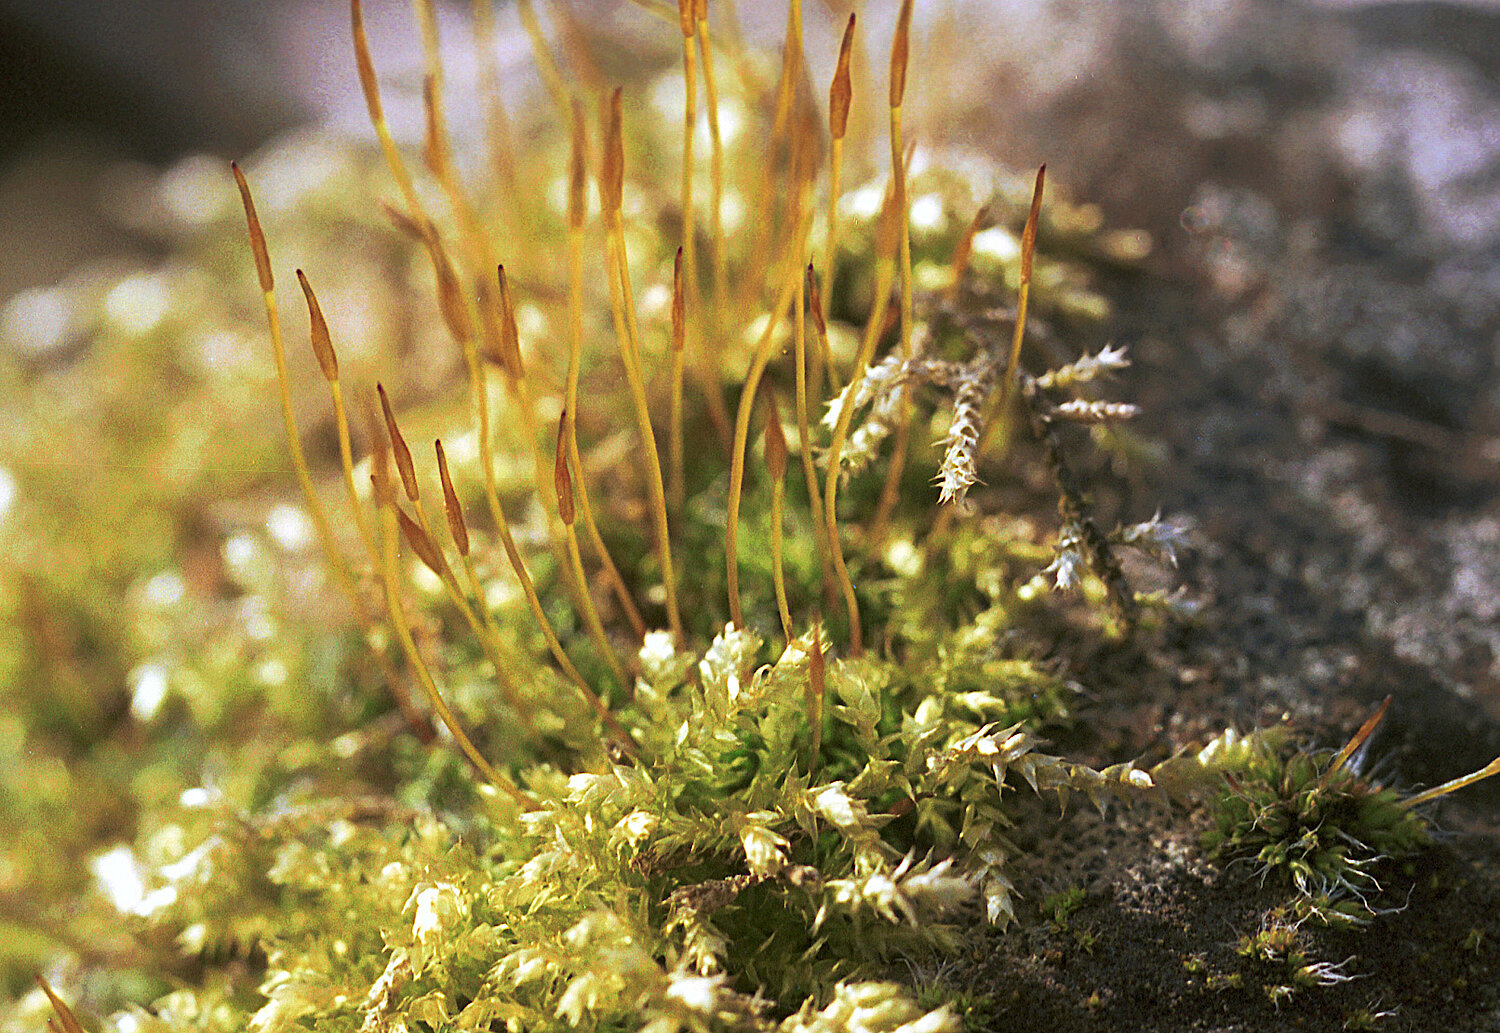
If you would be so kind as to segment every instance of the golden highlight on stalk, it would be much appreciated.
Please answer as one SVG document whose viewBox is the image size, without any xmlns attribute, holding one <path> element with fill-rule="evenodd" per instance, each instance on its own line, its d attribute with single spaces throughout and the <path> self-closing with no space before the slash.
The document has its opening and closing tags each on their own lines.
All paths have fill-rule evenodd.
<svg viewBox="0 0 1500 1033">
<path fill-rule="evenodd" d="M 638 427 L 645 453 L 645 470 L 670 629 L 677 643 L 685 642 L 678 605 L 663 478 L 641 367 L 640 335 L 635 312 L 622 213 L 624 162 L 623 152 L 622 91 L 617 87 L 604 105 L 604 160 L 600 176 L 600 189 L 614 274 L 611 281 L 616 327 L 622 359 L 635 408 Z"/>
</svg>

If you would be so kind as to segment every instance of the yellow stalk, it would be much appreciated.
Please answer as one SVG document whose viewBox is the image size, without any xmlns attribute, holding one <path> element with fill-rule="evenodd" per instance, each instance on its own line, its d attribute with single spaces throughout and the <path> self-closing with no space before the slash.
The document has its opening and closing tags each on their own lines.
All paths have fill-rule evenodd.
<svg viewBox="0 0 1500 1033">
<path fill-rule="evenodd" d="M 361 605 L 358 590 L 351 574 L 338 549 L 324 508 L 316 493 L 302 447 L 291 398 L 282 327 L 274 291 L 274 278 L 264 235 L 247 181 L 236 163 L 232 163 L 231 168 L 241 196 L 273 348 L 280 403 L 294 469 L 329 566 L 357 608 Z"/>
<path fill-rule="evenodd" d="M 810 427 L 808 390 L 809 374 L 806 344 L 805 291 L 814 274 L 812 263 L 807 262 L 805 276 L 798 276 L 794 313 L 796 414 L 801 462 L 808 494 L 822 583 L 829 590 L 833 585 L 829 563 L 821 496 L 814 462 Z"/>
<path fill-rule="evenodd" d="M 1452 792 L 1466 787 L 1484 779 L 1500 774 L 1500 756 L 1498 756 L 1483 768 L 1467 775 L 1452 780 L 1401 801 L 1397 806 L 1402 809 L 1410 809 Z"/>
<path fill-rule="evenodd" d="M 1032 201 L 1023 232 L 1021 246 L 1021 262 L 1016 315 L 1011 346 L 1002 387 L 1002 399 L 1008 399 L 1017 372 L 1024 333 L 1032 274 L 1037 225 L 1044 187 L 1046 166 L 1044 162 L 1039 168 L 1035 180 Z"/>
<path fill-rule="evenodd" d="M 673 565 L 663 477 L 641 369 L 640 337 L 635 314 L 621 206 L 623 189 L 622 92 L 617 88 L 607 102 L 604 162 L 600 182 L 612 259 L 617 273 L 612 298 L 618 336 L 623 312 L 624 336 L 620 337 L 621 354 L 634 404 L 639 431 L 645 452 L 645 468 L 659 561 L 661 565 L 670 630 L 679 645 L 684 641 Z"/>
<path fill-rule="evenodd" d="M 949 301 L 956 301 L 958 297 L 970 263 L 974 239 L 983 223 L 987 220 L 989 211 L 987 206 L 981 206 L 965 230 L 955 247 L 951 263 L 951 280 L 947 293 Z"/>
<path fill-rule="evenodd" d="M 672 511 L 680 518 L 685 494 L 683 411 L 683 380 L 685 343 L 684 248 L 679 247 L 674 260 L 674 282 L 671 314 L 672 332 L 669 414 L 669 456 L 670 478 L 668 493 Z"/>
<path fill-rule="evenodd" d="M 711 259 L 716 299 L 722 312 L 728 298 L 727 260 L 722 215 L 722 203 L 724 188 L 724 170 L 723 147 L 719 116 L 718 90 L 714 71 L 712 38 L 708 20 L 708 0 L 694 0 L 694 15 L 703 68 L 711 149 L 710 154 L 710 211 L 712 239 Z"/>
<path fill-rule="evenodd" d="M 899 353 L 903 360 L 910 359 L 913 318 L 913 278 L 910 235 L 910 210 L 902 129 L 902 113 L 908 61 L 912 0 L 903 0 L 893 41 L 890 75 L 890 148 L 897 209 L 899 214 L 900 328 Z M 903 392 L 896 431 L 896 437 L 879 504 L 870 522 L 867 537 L 870 544 L 878 544 L 883 537 L 897 500 L 909 446 L 911 409 L 909 392 Z"/>
<path fill-rule="evenodd" d="M 798 143 L 792 124 L 793 105 L 796 101 L 802 60 L 802 21 L 800 0 L 788 0 L 787 26 L 782 53 L 782 64 L 774 108 L 772 127 L 768 138 L 766 154 L 755 196 L 762 202 L 761 218 L 755 221 L 755 235 L 748 254 L 755 256 L 770 253 L 774 221 L 771 217 L 775 200 L 774 184 L 779 145 L 785 136 L 789 151 L 795 150 Z M 757 287 L 755 277 L 743 278 L 739 307 L 741 311 L 749 309 Z M 792 234 L 798 231 L 798 213 L 793 213 L 789 223 Z"/>
<path fill-rule="evenodd" d="M 510 781 L 499 773 L 478 751 L 460 725 L 442 695 L 432 674 L 415 643 L 398 593 L 397 552 L 398 548 L 397 509 L 395 498 L 388 485 L 380 486 L 380 476 L 376 476 L 376 496 L 383 516 L 384 540 L 379 567 L 393 628 L 410 664 L 429 699 L 430 703 L 465 755 L 493 785 L 509 794 L 525 810 L 536 810 L 536 804 Z"/>
<path fill-rule="evenodd" d="M 614 675 L 622 693 L 628 694 L 631 684 L 603 628 L 602 622 L 587 587 L 587 578 L 583 565 L 575 527 L 575 507 L 572 478 L 569 468 L 567 442 L 569 438 L 568 425 L 573 415 L 565 410 L 559 422 L 554 473 L 554 482 L 560 515 L 565 528 L 568 556 L 575 578 L 583 587 L 583 607 L 581 615 L 589 634 Z"/>
<path fill-rule="evenodd" d="M 585 221 L 587 205 L 587 161 L 586 130 L 580 102 L 575 100 L 570 107 L 572 135 L 568 202 L 569 326 L 569 354 L 564 405 L 569 413 L 578 413 L 578 394 L 583 344 L 583 262 Z M 637 641 L 643 640 L 646 630 L 645 623 L 601 535 L 593 514 L 578 443 L 576 416 L 568 422 L 568 447 L 570 464 L 579 474 L 577 500 L 584 527 L 601 568 L 631 626 Z"/>
<path fill-rule="evenodd" d="M 472 0 L 471 6 L 477 67 L 479 71 L 479 90 L 485 110 L 487 135 L 498 181 L 514 217 L 523 221 L 528 210 L 520 201 L 514 146 L 510 121 L 499 85 L 496 34 L 493 0 Z"/>
<path fill-rule="evenodd" d="M 823 717 L 826 677 L 825 662 L 821 637 L 820 622 L 813 622 L 811 652 L 809 656 L 809 702 L 810 746 L 809 775 L 813 773 L 818 765 L 823 733 Z"/>
<path fill-rule="evenodd" d="M 425 226 L 427 220 L 415 190 L 414 184 L 397 148 L 384 115 L 377 79 L 364 26 L 361 0 L 351 0 L 351 24 L 358 74 L 371 121 L 389 169 L 396 180 L 406 205 L 408 215 L 420 226 Z"/>
<path fill-rule="evenodd" d="M 517 8 L 525 31 L 529 39 L 538 70 L 548 90 L 561 112 L 567 112 L 570 107 L 570 94 L 542 31 L 531 0 L 516 0 Z"/>
<path fill-rule="evenodd" d="M 334 410 L 342 470 L 352 513 L 360 536 L 373 565 L 378 562 L 374 538 L 364 507 L 358 495 L 354 481 L 351 439 L 345 403 L 340 383 L 337 359 L 325 319 L 311 285 L 302 270 L 298 269 L 296 274 L 308 305 L 313 349 L 330 389 Z"/>
<path fill-rule="evenodd" d="M 830 438 L 824 493 L 824 516 L 827 523 L 827 536 L 836 577 L 843 596 L 851 627 L 851 654 L 856 657 L 862 654 L 862 631 L 857 600 L 846 566 L 837 524 L 837 496 L 841 459 L 853 414 L 852 406 L 843 405 Z M 876 257 L 874 307 L 866 326 L 854 366 L 854 377 L 859 379 L 872 360 L 888 308 L 890 282 L 893 277 L 897 210 L 893 190 L 888 192 L 877 220 L 875 236 L 875 253 Z"/>
<path fill-rule="evenodd" d="M 784 636 L 789 645 L 792 640 L 792 624 L 786 592 L 783 564 L 783 525 L 784 481 L 787 464 L 787 445 L 774 392 L 768 392 L 769 402 L 765 435 L 765 454 L 772 485 L 771 530 L 771 552 L 773 583 Z"/>
<path fill-rule="evenodd" d="M 695 149 L 697 77 L 696 68 L 696 25 L 694 17 L 694 0 L 679 0 L 679 17 L 683 43 L 684 95 L 684 116 L 681 203 L 683 226 L 682 250 L 690 281 L 688 288 L 693 300 L 695 313 L 701 310 L 697 272 L 695 216 L 693 184 L 695 169 Z"/>
<path fill-rule="evenodd" d="M 828 208 L 823 268 L 820 281 L 832 291 L 835 275 L 838 240 L 843 144 L 847 131 L 852 95 L 850 64 L 856 19 L 855 13 L 851 12 L 842 39 L 835 73 L 830 87 L 829 104 L 829 120 L 831 143 Z M 825 321 L 829 313 L 824 307 L 819 314 Z"/>
<path fill-rule="evenodd" d="M 736 418 L 734 442 L 731 451 L 731 464 L 725 535 L 726 569 L 728 596 L 731 617 L 736 629 L 745 627 L 739 591 L 738 548 L 738 529 L 750 419 L 759 382 L 776 346 L 775 331 L 786 315 L 801 276 L 801 265 L 788 262 L 792 272 L 783 277 L 783 286 L 760 339 L 757 343 L 742 389 Z"/>
<path fill-rule="evenodd" d="M 482 626 L 439 547 L 422 503 L 409 448 L 400 431 L 382 385 L 376 385 L 383 410 L 393 454 L 404 488 L 417 516 L 414 521 L 397 506 L 395 512 L 398 527 L 419 559 L 438 577 L 450 601 L 465 619 L 495 670 L 497 679 L 508 702 L 513 706 L 519 706 L 518 690 L 508 674 L 508 664 L 498 651 L 498 645 L 487 624 Z M 445 506 L 452 531 L 452 512 L 448 505 L 446 495 L 449 484 L 445 483 Z M 483 607 L 483 596 L 476 593 L 476 597 Z M 462 544 L 467 549 L 467 536 L 465 532 Z"/>
</svg>

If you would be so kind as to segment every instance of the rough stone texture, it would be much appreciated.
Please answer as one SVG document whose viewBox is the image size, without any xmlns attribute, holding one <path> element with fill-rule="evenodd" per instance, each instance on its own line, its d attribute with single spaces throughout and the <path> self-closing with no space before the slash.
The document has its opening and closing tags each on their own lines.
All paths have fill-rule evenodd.
<svg viewBox="0 0 1500 1033">
<path fill-rule="evenodd" d="M 1057 180 L 1104 205 L 1115 223 L 1149 228 L 1159 244 L 1149 274 L 1113 284 L 1121 312 L 1114 339 L 1132 345 L 1137 362 L 1113 396 L 1144 405 L 1143 435 L 1165 444 L 1167 457 L 1137 493 L 1195 521 L 1197 551 L 1184 562 L 1182 580 L 1204 605 L 1201 619 L 1132 681 L 1106 669 L 1099 706 L 1120 709 L 1117 738 L 1095 744 L 1111 760 L 1182 745 L 1220 721 L 1265 722 L 1285 713 L 1325 745 L 1336 745 L 1388 693 L 1395 702 L 1374 747 L 1383 773 L 1400 785 L 1433 784 L 1484 764 L 1500 750 L 1500 196 L 1500 9 L 1480 4 L 1292 4 L 1275 0 L 1163 1 L 1124 5 L 988 4 L 970 9 L 999 38 L 1027 40 L 956 91 L 964 134 L 1012 162 L 1047 161 Z M 1420 861 L 1409 905 L 1358 934 L 1316 933 L 1319 955 L 1360 977 L 1271 1004 L 1266 979 L 1232 949 L 1239 936 L 1256 931 L 1274 898 L 1242 873 L 1207 869 L 1192 844 L 1161 832 L 1087 823 L 1122 859 L 1065 929 L 1044 923 L 1018 938 L 999 940 L 963 973 L 993 995 L 990 1029 L 1356 1029 L 1366 1008 L 1378 1029 L 1500 1030 L 1500 947 L 1493 940 L 1500 897 L 1500 788 L 1485 783 L 1442 805 L 1446 842 Z M 1040 875 L 1031 898 L 1061 888 Z"/>
</svg>

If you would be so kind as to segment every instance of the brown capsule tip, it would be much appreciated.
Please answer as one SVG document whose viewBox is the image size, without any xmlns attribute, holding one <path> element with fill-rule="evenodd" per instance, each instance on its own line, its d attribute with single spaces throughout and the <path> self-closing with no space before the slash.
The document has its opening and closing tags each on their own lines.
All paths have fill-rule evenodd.
<svg viewBox="0 0 1500 1033">
<path fill-rule="evenodd" d="M 765 437 L 765 445 L 767 464 L 773 480 L 779 482 L 784 478 L 786 473 L 788 448 L 784 431 L 781 425 L 779 409 L 772 394 L 767 396 L 770 400 L 770 411 L 766 422 Z"/>
<path fill-rule="evenodd" d="M 1031 279 L 1038 221 L 1044 188 L 1046 166 L 1044 162 L 1039 168 L 1036 175 L 1033 194 L 1028 215 L 1023 232 L 1021 246 L 1022 257 L 1020 283 L 1029 283 Z"/>
<path fill-rule="evenodd" d="M 465 520 L 460 503 L 452 482 L 444 450 L 440 440 L 435 440 L 434 444 L 439 470 L 444 499 L 444 506 L 452 538 L 460 555 L 466 558 L 470 553 L 470 544 Z"/>
<path fill-rule="evenodd" d="M 47 1021 L 49 1029 L 57 1030 L 61 1033 L 84 1033 L 83 1027 L 70 1007 L 55 993 L 50 985 L 40 974 L 33 977 L 49 1000 L 56 1014 L 57 1023 L 50 1016 Z"/>
<path fill-rule="evenodd" d="M 331 384 L 339 379 L 338 363 L 324 315 L 308 280 L 303 271 L 298 268 L 296 275 L 305 297 L 309 312 L 311 344 L 324 376 Z"/>
<path fill-rule="evenodd" d="M 455 270 L 446 253 L 435 239 L 428 241 L 434 265 L 440 312 L 451 335 L 455 341 L 461 343 L 472 339 L 474 330 L 469 311 L 464 299 Z"/>
<path fill-rule="evenodd" d="M 679 0 L 679 14 L 681 30 L 684 38 L 691 38 L 695 33 L 695 15 L 696 5 L 695 0 Z"/>
<path fill-rule="evenodd" d="M 500 296 L 501 318 L 501 344 L 504 351 L 504 364 L 514 378 L 521 379 L 524 375 L 524 367 L 519 345 L 519 335 L 513 298 L 503 264 L 496 267 Z"/>
<path fill-rule="evenodd" d="M 377 389 L 396 465 L 403 484 L 403 488 L 409 500 L 415 503 L 419 498 L 419 487 L 410 451 L 400 431 L 387 395 L 382 384 L 377 383 Z"/>
<path fill-rule="evenodd" d="M 423 84 L 423 99 L 425 119 L 423 155 L 425 166 L 436 176 L 442 176 L 446 165 L 446 151 L 440 111 L 436 91 L 436 80 L 431 73 L 424 75 Z"/>
<path fill-rule="evenodd" d="M 395 511 L 402 534 L 418 557 L 431 571 L 445 581 L 450 579 L 451 571 L 441 553 L 423 528 L 408 516 L 398 505 Z"/>
<path fill-rule="evenodd" d="M 247 180 L 236 162 L 231 162 L 231 169 L 239 190 L 246 216 L 249 236 L 258 276 L 260 286 L 263 292 L 269 293 L 275 288 L 271 265 L 265 239 L 254 204 Z"/>
<path fill-rule="evenodd" d="M 899 15 L 893 42 L 891 58 L 889 103 L 891 108 L 900 109 L 903 103 L 909 53 L 910 26 L 912 15 L 912 0 L 903 0 Z"/>
<path fill-rule="evenodd" d="M 846 133 L 852 94 L 850 68 L 856 16 L 851 12 L 841 43 L 836 69 L 830 89 L 829 117 L 831 137 L 836 140 L 842 139 Z"/>
<path fill-rule="evenodd" d="M 624 159 L 623 155 L 622 104 L 622 88 L 616 87 L 610 95 L 601 112 L 604 128 L 605 153 L 600 178 L 601 199 L 606 211 L 618 214 L 622 204 Z"/>
<path fill-rule="evenodd" d="M 702 22 L 707 20 L 708 16 L 708 0 L 694 0 L 694 14 L 695 20 Z"/>
<path fill-rule="evenodd" d="M 679 245 L 674 260 L 673 293 L 671 312 L 672 344 L 674 352 L 681 352 L 685 346 L 685 299 L 683 257 L 683 248 Z"/>
<path fill-rule="evenodd" d="M 816 330 L 820 338 L 827 336 L 827 329 L 824 317 L 819 282 L 810 262 L 806 275 L 808 291 L 809 306 L 814 322 Z"/>
<path fill-rule="evenodd" d="M 587 210 L 587 130 L 581 101 L 575 97 L 572 102 L 571 137 L 569 172 L 568 220 L 571 228 L 577 229 L 583 226 Z"/>
<path fill-rule="evenodd" d="M 575 505 L 567 446 L 568 412 L 564 410 L 558 424 L 554 473 L 554 484 L 557 497 L 559 514 L 565 526 L 572 527 L 575 517 Z"/>
</svg>

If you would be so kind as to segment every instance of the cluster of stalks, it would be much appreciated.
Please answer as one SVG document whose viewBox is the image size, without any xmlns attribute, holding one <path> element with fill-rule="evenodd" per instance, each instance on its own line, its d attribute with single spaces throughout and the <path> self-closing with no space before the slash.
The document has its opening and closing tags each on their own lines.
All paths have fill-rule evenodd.
<svg viewBox="0 0 1500 1033">
<path fill-rule="evenodd" d="M 725 231 L 726 166 L 715 60 L 723 55 L 711 32 L 707 0 L 679 1 L 685 98 L 682 138 L 681 241 L 674 264 L 664 429 L 653 425 L 653 407 L 625 216 L 625 136 L 622 91 L 601 86 L 583 35 L 560 4 L 561 55 L 553 54 L 529 0 L 517 3 L 552 103 L 569 128 L 566 217 L 566 367 L 555 433 L 545 434 L 537 413 L 556 371 L 526 363 L 517 326 L 517 291 L 500 257 L 522 261 L 525 228 L 538 217 L 520 168 L 500 95 L 489 0 L 474 0 L 474 22 L 496 179 L 508 204 L 499 238 L 484 224 L 453 163 L 444 107 L 444 69 L 431 0 L 413 0 L 425 51 L 423 163 L 446 208 L 442 224 L 430 213 L 386 117 L 359 0 L 351 0 L 353 45 L 369 116 L 400 199 L 384 208 L 393 224 L 425 250 L 435 279 L 438 307 L 467 372 L 484 502 L 495 534 L 556 665 L 594 711 L 618 757 L 634 754 L 634 743 L 600 692 L 579 670 L 549 619 L 497 485 L 489 379 L 499 373 L 510 414 L 530 447 L 536 488 L 561 581 L 620 698 L 629 697 L 636 652 L 648 626 L 598 527 L 578 434 L 588 251 L 602 243 L 611 322 L 632 407 L 665 622 L 678 648 L 687 646 L 672 544 L 686 512 L 685 433 L 691 399 L 728 449 L 729 481 L 724 543 L 728 614 L 743 628 L 739 524 L 756 407 L 766 410 L 765 463 L 772 482 L 772 565 L 781 629 L 789 643 L 797 634 L 782 571 L 783 486 L 790 452 L 773 392 L 759 390 L 791 329 L 797 446 L 821 571 L 823 601 L 846 610 L 849 654 L 862 653 L 864 634 L 838 513 L 841 463 L 854 407 L 844 405 L 826 443 L 826 468 L 816 466 L 812 413 L 826 394 L 862 377 L 889 329 L 894 296 L 896 355 L 911 360 L 914 297 L 907 178 L 910 156 L 902 124 L 913 0 L 902 2 L 891 48 L 888 104 L 890 179 L 876 229 L 873 299 L 852 366 L 842 369 L 829 348 L 827 290 L 838 270 L 842 166 L 853 92 L 851 66 L 857 19 L 850 14 L 828 95 L 826 149 L 803 62 L 800 1 L 790 0 L 770 137 L 757 177 L 753 241 L 737 255 Z M 482 756 L 459 725 L 414 637 L 403 597 L 401 541 L 430 569 L 492 664 L 500 689 L 523 716 L 526 704 L 513 673 L 524 669 L 499 633 L 476 568 L 474 540 L 440 440 L 433 443 L 446 524 L 446 543 L 426 510 L 420 477 L 387 392 L 376 385 L 382 421 L 369 418 L 374 520 L 359 486 L 336 352 L 309 278 L 296 272 L 309 309 L 313 349 L 332 398 L 347 503 L 385 607 L 382 614 L 360 594 L 358 574 L 342 553 L 299 441 L 270 258 L 248 182 L 235 166 L 270 330 L 291 457 L 329 567 L 369 628 L 387 621 L 412 676 L 459 747 L 482 774 L 526 807 L 531 800 Z M 895 507 L 911 434 L 911 404 L 903 398 L 886 483 L 863 540 L 878 543 Z M 1043 179 L 1039 173 L 1024 242 L 1018 316 L 1003 384 L 1016 380 Z M 740 340 L 751 326 L 759 326 L 732 415 L 721 386 L 724 343 Z M 695 199 L 699 67 L 710 143 L 707 205 Z M 827 217 L 819 274 L 810 238 L 825 149 Z M 383 658 L 393 693 L 414 728 L 425 724 L 391 658 Z M 597 160 L 593 160 L 586 108 L 591 93 L 600 113 Z M 620 627 L 608 628 L 591 590 L 608 590 Z M 972 227 L 954 257 L 955 282 L 964 275 Z M 767 280 L 751 275 L 751 259 L 770 255 Z M 820 663 L 824 638 L 819 613 L 810 619 Z M 699 220 L 706 221 L 707 263 L 699 262 Z M 597 189 L 598 219 L 590 218 L 590 179 Z M 810 684 L 809 706 L 820 711 L 822 695 Z M 665 468 L 657 444 L 658 432 L 667 439 Z"/>
</svg>

